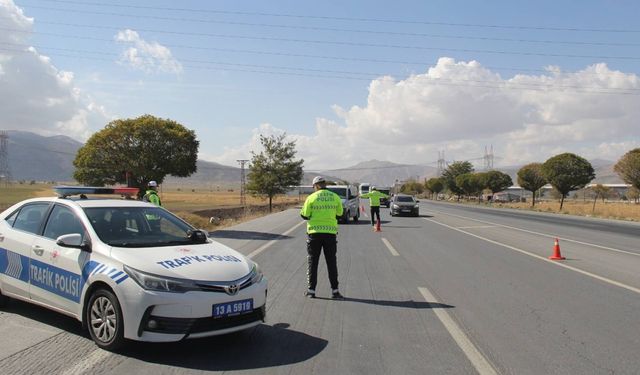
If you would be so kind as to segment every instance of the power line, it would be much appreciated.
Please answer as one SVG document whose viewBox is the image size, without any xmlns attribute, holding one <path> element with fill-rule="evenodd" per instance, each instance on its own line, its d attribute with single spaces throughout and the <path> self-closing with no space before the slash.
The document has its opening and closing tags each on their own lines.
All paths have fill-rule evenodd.
<svg viewBox="0 0 640 375">
<path fill-rule="evenodd" d="M 347 33 L 400 36 L 461 40 L 472 40 L 495 41 L 525 43 L 571 45 L 633 47 L 640 46 L 638 43 L 626 43 L 606 41 L 601 42 L 533 39 L 488 37 L 476 36 L 454 35 L 425 33 L 392 31 L 382 30 L 369 30 L 337 28 L 309 26 L 257 23 L 232 21 L 212 20 L 154 16 L 148 15 L 140 15 L 86 11 L 75 9 L 61 9 L 38 6 L 31 6 L 32 8 L 69 13 L 89 14 L 110 16 L 125 17 L 140 19 L 149 19 L 165 21 L 176 21 L 188 23 L 205 23 L 209 24 L 242 26 L 259 27 L 281 29 L 323 31 Z M 52 24 L 65 25 L 65 23 L 49 21 L 40 21 L 39 19 L 38 23 L 45 24 Z"/>
<path fill-rule="evenodd" d="M 579 58 L 617 60 L 640 60 L 640 57 L 634 56 L 617 56 L 595 55 L 564 54 L 531 52 L 500 50 L 492 50 L 457 48 L 433 47 L 410 45 L 386 44 L 327 40 L 319 40 L 275 37 L 253 36 L 212 33 L 199 33 L 176 31 L 149 29 L 136 28 L 136 31 L 166 34 L 192 36 L 202 36 L 227 39 L 254 40 L 261 41 L 270 41 L 296 43 L 330 45 L 336 45 L 354 47 L 363 47 L 416 50 L 474 53 L 531 56 L 554 57 Z M 66 26 L 85 28 L 113 30 L 119 31 L 128 27 L 119 27 L 81 24 L 71 24 L 67 23 Z M 2 30 L 32 33 L 28 31 L 6 28 L 1 28 Z"/>
<path fill-rule="evenodd" d="M 527 84 L 477 80 L 452 79 L 444 78 L 429 78 L 427 83 L 439 86 L 448 86 L 470 88 L 478 88 L 508 90 L 538 91 L 542 92 L 555 91 L 566 91 L 566 89 L 570 89 L 572 93 L 583 94 L 612 95 L 640 95 L 640 88 L 614 88 L 559 85 L 549 85 L 533 83 Z M 370 81 L 378 77 L 357 77 L 345 75 L 337 75 L 302 73 L 290 72 L 232 68 L 227 66 L 240 66 L 243 64 L 229 63 L 205 62 L 212 65 L 221 64 L 227 65 L 224 67 L 216 67 L 192 65 L 183 64 L 184 67 L 195 69 L 219 71 L 228 71 L 274 75 L 292 76 L 316 78 L 362 81 Z M 83 59 L 110 62 L 113 60 L 102 58 L 52 53 L 48 55 L 67 57 L 77 59 Z M 300 68 L 270 66 L 271 68 L 332 73 L 337 71 L 315 70 Z M 0 48 L 0 51 L 6 51 L 22 53 L 32 53 L 28 51 L 15 49 Z M 91 53 L 114 56 L 118 55 L 94 51 L 83 51 Z M 42 49 L 63 50 L 69 50 L 50 47 L 45 47 Z M 264 66 L 254 65 L 255 67 L 270 68 L 269 66 Z M 79 50 L 70 50 L 76 52 L 84 52 Z"/>
<path fill-rule="evenodd" d="M 132 9 L 173 11 L 217 14 L 238 15 L 263 16 L 288 18 L 330 20 L 368 22 L 402 24 L 416 24 L 446 26 L 466 27 L 499 29 L 536 30 L 579 32 L 625 33 L 640 33 L 640 30 L 633 29 L 579 28 L 574 28 L 552 27 L 487 24 L 440 22 L 421 20 L 412 21 L 408 20 L 346 17 L 330 16 L 306 15 L 279 13 L 231 11 L 189 8 L 180 8 L 116 4 L 111 3 L 109 4 L 90 2 L 84 2 L 69 0 L 40 0 L 46 2 L 105 7 L 126 8 Z M 33 7 L 37 6 L 29 5 Z"/>
</svg>

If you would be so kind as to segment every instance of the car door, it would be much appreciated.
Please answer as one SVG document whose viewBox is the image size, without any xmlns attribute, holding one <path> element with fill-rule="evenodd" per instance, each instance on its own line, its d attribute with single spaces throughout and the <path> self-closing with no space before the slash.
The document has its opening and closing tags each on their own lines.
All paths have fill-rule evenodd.
<svg viewBox="0 0 640 375">
<path fill-rule="evenodd" d="M 34 242 L 32 248 L 33 254 L 31 262 L 31 288 L 30 293 L 33 300 L 74 314 L 78 311 L 83 284 L 81 269 L 88 262 L 90 253 L 76 248 L 63 247 L 56 244 L 56 238 L 68 234 L 80 234 L 85 240 L 88 235 L 86 229 L 77 215 L 70 207 L 62 204 L 56 203 L 47 218 L 42 234 Z"/>
<path fill-rule="evenodd" d="M 3 291 L 24 298 L 29 298 L 30 266 L 30 259 L 33 244 L 41 230 L 45 215 L 51 205 L 47 202 L 29 203 L 22 206 L 3 220 L 0 224 L 0 273 Z"/>
</svg>

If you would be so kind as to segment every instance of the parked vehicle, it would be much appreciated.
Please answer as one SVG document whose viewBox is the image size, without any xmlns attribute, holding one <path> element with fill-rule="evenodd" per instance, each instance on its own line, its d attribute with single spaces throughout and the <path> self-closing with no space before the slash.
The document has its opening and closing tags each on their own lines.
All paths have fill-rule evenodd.
<svg viewBox="0 0 640 375">
<path fill-rule="evenodd" d="M 390 196 L 389 198 L 381 197 L 380 200 L 380 205 L 388 208 L 390 207 L 391 193 L 391 188 L 387 187 L 379 187 L 376 189 L 380 192 Z"/>
</svg>

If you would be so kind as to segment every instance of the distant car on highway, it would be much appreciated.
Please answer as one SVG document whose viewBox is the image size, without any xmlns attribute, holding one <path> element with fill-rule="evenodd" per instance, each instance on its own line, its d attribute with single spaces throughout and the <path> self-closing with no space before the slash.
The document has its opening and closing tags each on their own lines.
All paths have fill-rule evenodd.
<svg viewBox="0 0 640 375">
<path fill-rule="evenodd" d="M 418 203 L 420 202 L 412 196 L 403 194 L 397 194 L 392 197 L 390 208 L 390 212 L 391 216 L 404 215 L 419 216 L 419 208 Z"/>
<path fill-rule="evenodd" d="M 341 185 L 328 185 L 327 189 L 337 194 L 341 199 L 343 206 L 343 215 L 341 219 L 341 223 L 348 224 L 350 218 L 352 218 L 355 223 L 359 220 L 360 214 L 359 208 L 360 202 L 357 190 L 355 186 Z"/>
<path fill-rule="evenodd" d="M 257 264 L 230 248 L 209 238 L 206 232 L 198 230 L 163 208 L 141 201 L 122 199 L 87 199 L 83 194 L 109 193 L 134 195 L 137 189 L 125 188 L 115 189 L 79 187 L 57 187 L 58 197 L 29 199 L 14 205 L 0 214 L 0 306 L 10 297 L 36 304 L 76 318 L 87 328 L 91 337 L 99 347 L 109 350 L 120 348 L 127 340 L 165 342 L 229 333 L 258 325 L 265 319 L 267 282 Z"/>
</svg>

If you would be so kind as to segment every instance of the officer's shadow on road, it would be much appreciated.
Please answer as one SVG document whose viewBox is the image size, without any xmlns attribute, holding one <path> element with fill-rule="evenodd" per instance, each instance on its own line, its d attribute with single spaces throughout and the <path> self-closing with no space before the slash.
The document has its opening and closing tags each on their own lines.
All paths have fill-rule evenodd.
<svg viewBox="0 0 640 375">
<path fill-rule="evenodd" d="M 396 307 L 414 309 L 444 309 L 455 308 L 455 306 L 442 303 L 432 302 L 426 302 L 409 300 L 403 301 L 382 300 L 364 299 L 358 298 L 346 297 L 343 299 L 335 302 L 353 302 L 384 306 Z M 332 298 L 321 297 L 317 296 L 316 299 L 333 300 Z"/>
<path fill-rule="evenodd" d="M 230 230 L 217 230 L 219 231 L 210 232 L 208 237 L 215 238 L 227 239 L 262 240 L 282 240 L 287 239 L 292 237 L 289 236 L 278 234 L 263 232 L 252 231 Z"/>
<path fill-rule="evenodd" d="M 210 371 L 224 371 L 258 369 L 300 363 L 316 356 L 326 348 L 329 341 L 297 331 L 289 329 L 289 323 L 279 323 L 272 326 L 263 324 L 252 329 L 231 334 L 201 339 L 188 340 L 176 343 L 155 344 L 134 342 L 130 344 L 124 355 L 138 359 L 146 362 L 191 369 Z"/>
</svg>

